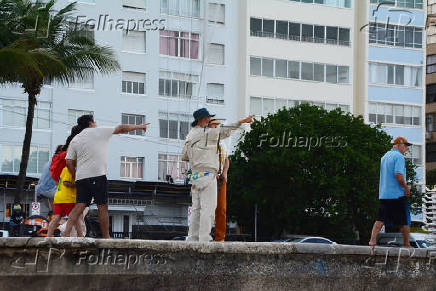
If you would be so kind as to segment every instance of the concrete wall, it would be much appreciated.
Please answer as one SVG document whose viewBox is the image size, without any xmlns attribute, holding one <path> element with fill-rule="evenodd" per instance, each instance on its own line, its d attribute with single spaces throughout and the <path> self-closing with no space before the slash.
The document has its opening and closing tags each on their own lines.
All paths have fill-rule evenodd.
<svg viewBox="0 0 436 291">
<path fill-rule="evenodd" d="M 196 243 L 161 241 L 123 240 L 57 239 L 0 238 L 0 284 L 2 290 L 24 290 L 30 287 L 34 290 L 212 290 L 378 290 L 435 290 L 436 260 L 436 250 L 385 248 L 374 248 L 359 246 L 277 243 Z"/>
</svg>

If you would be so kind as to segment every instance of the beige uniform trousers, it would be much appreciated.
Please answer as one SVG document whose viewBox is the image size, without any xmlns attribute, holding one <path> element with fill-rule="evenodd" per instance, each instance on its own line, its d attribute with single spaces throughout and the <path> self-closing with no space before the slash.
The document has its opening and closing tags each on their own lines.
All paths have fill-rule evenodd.
<svg viewBox="0 0 436 291">
<path fill-rule="evenodd" d="M 193 241 L 208 242 L 212 240 L 210 234 L 213 221 L 214 221 L 215 211 L 217 204 L 217 180 L 215 174 L 211 174 L 193 181 L 191 190 L 192 200 L 191 216 L 190 220 L 188 236 L 188 241 Z"/>
</svg>

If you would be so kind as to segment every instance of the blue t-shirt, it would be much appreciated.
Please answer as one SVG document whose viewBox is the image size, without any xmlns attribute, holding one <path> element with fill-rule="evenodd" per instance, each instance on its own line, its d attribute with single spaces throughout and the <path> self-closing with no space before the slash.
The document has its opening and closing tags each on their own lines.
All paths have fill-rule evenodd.
<svg viewBox="0 0 436 291">
<path fill-rule="evenodd" d="M 402 174 L 406 182 L 405 159 L 402 153 L 396 149 L 393 149 L 388 152 L 381 158 L 380 173 L 379 199 L 396 199 L 400 197 L 404 196 L 404 189 L 397 180 L 395 176 L 396 173 Z"/>
</svg>

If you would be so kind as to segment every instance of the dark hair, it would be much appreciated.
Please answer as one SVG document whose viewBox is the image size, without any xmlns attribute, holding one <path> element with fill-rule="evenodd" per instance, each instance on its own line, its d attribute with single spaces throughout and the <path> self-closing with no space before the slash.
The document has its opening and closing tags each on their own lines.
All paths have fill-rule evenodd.
<svg viewBox="0 0 436 291">
<path fill-rule="evenodd" d="M 63 150 L 64 145 L 59 145 L 56 147 L 55 154 L 57 154 Z"/>
<path fill-rule="evenodd" d="M 82 130 L 89 127 L 91 122 L 95 122 L 94 121 L 93 115 L 89 114 L 90 115 L 83 115 L 78 118 L 77 121 L 78 126 L 82 128 Z"/>
<path fill-rule="evenodd" d="M 67 139 L 65 145 L 64 145 L 62 150 L 65 151 L 67 150 L 69 145 L 75 136 L 82 132 L 85 128 L 80 127 L 82 126 L 76 125 L 71 129 L 71 133 L 70 135 Z"/>
</svg>

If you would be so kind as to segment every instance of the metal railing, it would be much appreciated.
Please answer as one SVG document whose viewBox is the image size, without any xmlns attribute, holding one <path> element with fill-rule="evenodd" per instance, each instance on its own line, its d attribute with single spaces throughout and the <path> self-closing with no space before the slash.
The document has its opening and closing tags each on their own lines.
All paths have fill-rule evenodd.
<svg viewBox="0 0 436 291">
<path fill-rule="evenodd" d="M 122 239 L 127 238 L 131 239 L 132 237 L 132 232 L 112 232 L 112 237 L 115 239 Z"/>
<path fill-rule="evenodd" d="M 152 200 L 147 200 L 131 199 L 113 198 L 109 198 L 108 200 L 108 204 L 111 205 L 126 205 L 131 206 L 129 205 L 140 206 L 147 206 L 152 205 Z"/>
</svg>

